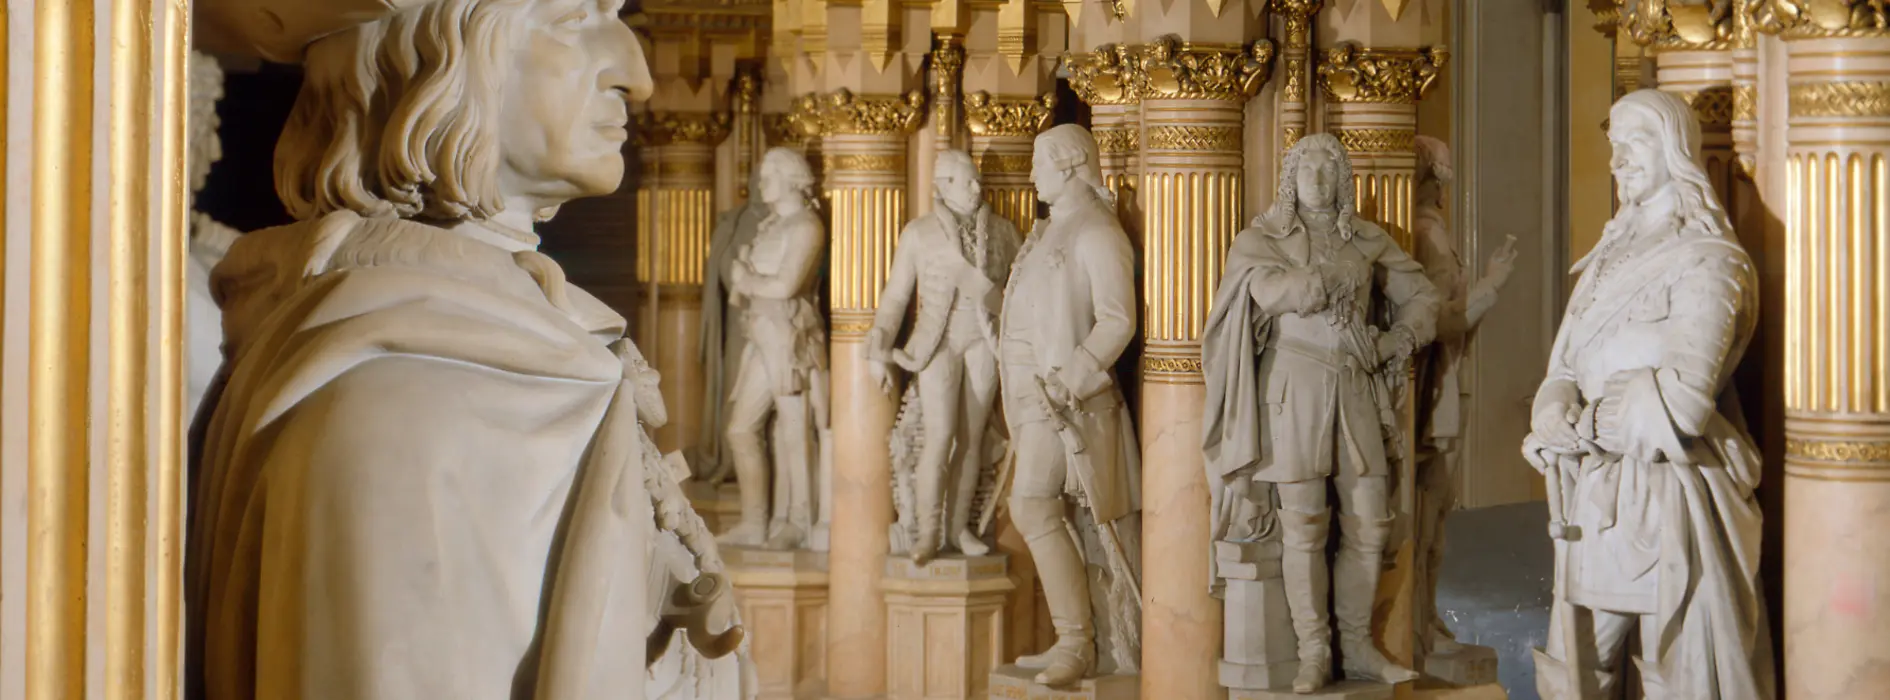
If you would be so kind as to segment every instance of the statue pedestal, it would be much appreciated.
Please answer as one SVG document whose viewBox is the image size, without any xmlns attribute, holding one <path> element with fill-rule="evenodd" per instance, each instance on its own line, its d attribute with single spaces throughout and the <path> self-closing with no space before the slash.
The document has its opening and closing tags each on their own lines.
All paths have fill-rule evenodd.
<svg viewBox="0 0 1890 700">
<path fill-rule="evenodd" d="M 733 482 L 728 482 L 718 485 L 712 485 L 692 480 L 684 483 L 684 490 L 693 508 L 703 520 L 711 532 L 721 534 L 739 520 L 741 512 L 738 486 Z"/>
<path fill-rule="evenodd" d="M 758 700 L 802 700 L 819 697 L 825 689 L 826 650 L 826 628 L 829 603 L 827 553 L 804 550 L 775 551 L 725 545 L 721 549 L 742 617 L 759 684 Z"/>
<path fill-rule="evenodd" d="M 888 700 L 984 700 L 991 671 L 1001 664 L 1005 638 L 1004 611 L 1008 593 L 1013 589 L 1007 570 L 1006 554 L 971 557 L 959 555 L 943 556 L 919 567 L 904 556 L 888 556 L 881 585 L 885 597 L 888 623 L 887 678 Z"/>
<path fill-rule="evenodd" d="M 1457 686 L 1473 686 L 1498 683 L 1498 656 L 1495 650 L 1489 647 L 1474 645 L 1463 645 L 1460 650 L 1447 654 L 1433 652 L 1424 658 L 1422 670 L 1424 674 Z"/>
<path fill-rule="evenodd" d="M 1139 700 L 1140 678 L 1134 674 L 1117 674 L 1085 679 L 1072 686 L 1063 688 L 1050 688 L 1034 682 L 1038 670 L 1020 668 L 1014 665 L 1004 665 L 992 672 L 989 677 L 989 699 L 994 700 Z"/>
<path fill-rule="evenodd" d="M 1275 689 L 1233 689 L 1229 691 L 1228 700 L 1305 700 L 1310 698 L 1325 700 L 1391 700 L 1394 696 L 1394 685 L 1363 681 L 1338 681 L 1310 694 L 1299 694 L 1290 689 L 1290 678 L 1286 688 Z"/>
<path fill-rule="evenodd" d="M 1219 664 L 1219 684 L 1230 689 L 1289 689 L 1298 668 L 1297 642 L 1285 596 L 1280 567 L 1282 544 L 1277 540 L 1255 542 L 1214 542 L 1214 552 L 1220 574 L 1225 579 L 1224 606 L 1230 613 L 1224 616 L 1223 656 Z"/>
</svg>

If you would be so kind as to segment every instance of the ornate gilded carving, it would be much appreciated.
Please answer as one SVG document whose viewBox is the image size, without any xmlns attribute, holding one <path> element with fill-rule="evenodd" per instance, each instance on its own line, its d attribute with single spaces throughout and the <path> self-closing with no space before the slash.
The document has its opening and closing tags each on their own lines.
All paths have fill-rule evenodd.
<svg viewBox="0 0 1890 700">
<path fill-rule="evenodd" d="M 1323 0 L 1272 0 L 1269 7 L 1271 12 L 1283 18 L 1285 22 L 1286 32 L 1284 43 L 1289 48 L 1309 46 L 1311 18 L 1322 8 Z"/>
<path fill-rule="evenodd" d="M 1448 60 L 1448 50 L 1441 45 L 1412 50 L 1362 48 L 1353 43 L 1327 50 L 1318 71 L 1323 91 L 1329 97 L 1340 102 L 1363 103 L 1417 103 L 1437 79 Z"/>
<path fill-rule="evenodd" d="M 962 70 L 966 55 L 960 37 L 949 34 L 939 34 L 931 58 L 933 71 L 935 123 L 938 137 L 948 143 L 954 136 L 953 131 L 957 121 L 955 113 L 956 98 L 962 82 Z"/>
<path fill-rule="evenodd" d="M 755 66 L 742 66 L 736 74 L 731 90 L 731 100 L 735 113 L 750 114 L 758 111 L 762 84 L 762 79 Z"/>
<path fill-rule="evenodd" d="M 1844 464 L 1890 463 L 1890 441 L 1845 441 L 1786 439 L 1786 457 L 1795 459 Z"/>
<path fill-rule="evenodd" d="M 843 88 L 826 95 L 821 99 L 819 120 L 822 134 L 909 134 L 915 131 L 922 121 L 925 98 L 922 92 L 914 89 L 903 96 L 871 96 L 857 95 Z"/>
<path fill-rule="evenodd" d="M 1122 153 L 1135 153 L 1139 147 L 1139 130 L 1132 128 L 1098 128 L 1091 131 L 1098 144 L 1099 152 L 1103 154 Z"/>
<path fill-rule="evenodd" d="M 1734 86 L 1732 94 L 1733 105 L 1732 110 L 1732 120 L 1737 121 L 1752 121 L 1757 119 L 1757 86 L 1753 84 L 1742 84 Z"/>
<path fill-rule="evenodd" d="M 1203 370 L 1202 360 L 1198 357 L 1176 356 L 1161 356 L 1145 355 L 1142 360 L 1142 368 L 1144 376 L 1153 375 L 1182 375 L 1189 376 L 1198 381 Z"/>
<path fill-rule="evenodd" d="M 906 161 L 903 155 L 893 154 L 828 154 L 823 157 L 824 169 L 828 172 L 903 172 L 906 167 Z"/>
<path fill-rule="evenodd" d="M 1270 75 L 1274 46 L 1270 40 L 1258 40 L 1244 48 L 1199 46 L 1183 41 L 1175 34 L 1138 47 L 1136 59 L 1130 65 L 1130 81 L 1140 99 L 1205 99 L 1243 101 L 1253 96 Z"/>
<path fill-rule="evenodd" d="M 1412 152 L 1415 146 L 1415 131 L 1406 129 L 1360 128 L 1342 128 L 1334 131 L 1334 135 L 1350 153 L 1405 153 Z"/>
<path fill-rule="evenodd" d="M 1304 127 L 1298 126 L 1291 126 L 1283 129 L 1281 150 L 1284 151 L 1290 148 L 1298 142 L 1304 135 Z"/>
<path fill-rule="evenodd" d="M 1049 126 L 1056 103 L 1055 94 L 1046 94 L 1034 99 L 1008 99 L 994 98 L 986 91 L 977 91 L 965 95 L 966 118 L 970 131 L 974 134 L 984 136 L 1024 136 L 1036 134 Z"/>
<path fill-rule="evenodd" d="M 656 112 L 654 117 L 662 130 L 667 131 L 670 143 L 681 143 L 718 144 L 729 135 L 732 123 L 731 115 L 726 112 Z"/>
<path fill-rule="evenodd" d="M 1125 45 L 1110 44 L 1100 47 L 1094 51 L 1071 53 L 1063 58 L 1071 87 L 1087 105 L 1117 105 L 1136 104 L 1138 98 L 1129 81 L 1129 67 L 1132 62 L 1131 48 Z"/>
<path fill-rule="evenodd" d="M 1870 81 L 1843 81 L 1800 84 L 1789 86 L 1789 110 L 1792 117 L 1890 117 L 1890 82 Z"/>
<path fill-rule="evenodd" d="M 1729 126 L 1733 120 L 1735 108 L 1735 93 L 1731 87 L 1718 87 L 1700 91 L 1681 91 L 1674 94 L 1690 105 L 1702 126 Z"/>
<path fill-rule="evenodd" d="M 818 94 L 810 93 L 796 97 L 789 113 L 784 117 L 784 123 L 787 128 L 787 137 L 782 143 L 803 144 L 809 140 L 821 137 L 827 132 L 820 107 Z"/>
<path fill-rule="evenodd" d="M 1591 12 L 1593 12 L 1597 20 L 1593 28 L 1598 32 L 1611 39 L 1617 37 L 1617 30 L 1621 14 L 1620 0 L 1588 0 L 1587 5 Z"/>
<path fill-rule="evenodd" d="M 1734 3 L 1724 0 L 1707 4 L 1699 4 L 1669 0 L 1627 0 L 1618 7 L 1619 27 L 1625 28 L 1633 41 L 1644 46 L 1698 50 L 1721 50 L 1731 46 L 1736 34 Z"/>
<path fill-rule="evenodd" d="M 1240 151 L 1242 144 L 1242 135 L 1239 127 L 1162 125 L 1148 127 L 1148 147 L 1154 149 L 1189 151 Z"/>
<path fill-rule="evenodd" d="M 1031 166 L 1031 156 L 1027 154 L 1005 154 L 987 153 L 977 158 L 976 163 L 979 171 L 984 174 L 1008 173 L 1013 174 L 1030 172 Z"/>
<path fill-rule="evenodd" d="M 1890 36 L 1890 18 L 1884 0 L 1740 0 L 1736 11 L 1744 15 L 1743 21 L 1757 31 L 1788 36 L 1819 37 Z"/>
<path fill-rule="evenodd" d="M 762 118 L 762 127 L 767 146 L 797 145 L 801 143 L 801 136 L 796 130 L 790 120 L 791 114 L 765 114 Z"/>
</svg>

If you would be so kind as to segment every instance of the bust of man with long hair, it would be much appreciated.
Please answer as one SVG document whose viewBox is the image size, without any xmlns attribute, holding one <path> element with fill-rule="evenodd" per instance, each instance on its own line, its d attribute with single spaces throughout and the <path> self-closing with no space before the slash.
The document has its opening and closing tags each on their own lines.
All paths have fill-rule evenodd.
<svg viewBox="0 0 1890 700">
<path fill-rule="evenodd" d="M 625 320 L 566 281 L 560 267 L 538 252 L 532 225 L 570 199 L 611 193 L 622 180 L 628 99 L 645 99 L 652 87 L 644 59 L 614 0 L 208 0 L 199 4 L 207 38 L 225 49 L 305 64 L 306 80 L 276 151 L 276 187 L 297 223 L 244 235 L 212 273 L 212 291 L 225 316 L 226 358 L 197 429 L 187 561 L 190 694 L 208 698 L 643 698 L 652 615 L 649 542 L 659 529 L 676 531 L 707 575 L 721 568 L 712 545 L 642 430 L 665 419 L 653 374 L 622 335 Z"/>
</svg>

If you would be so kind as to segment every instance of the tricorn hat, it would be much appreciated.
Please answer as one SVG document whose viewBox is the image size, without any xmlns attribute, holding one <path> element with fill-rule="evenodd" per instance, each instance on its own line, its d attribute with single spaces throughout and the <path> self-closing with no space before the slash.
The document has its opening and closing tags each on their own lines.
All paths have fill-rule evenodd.
<svg viewBox="0 0 1890 700">
<path fill-rule="evenodd" d="M 196 13 L 200 24 L 197 37 L 201 45 L 214 51 L 243 54 L 283 63 L 300 63 L 309 44 L 322 37 L 436 1 L 432 0 L 198 0 Z"/>
</svg>

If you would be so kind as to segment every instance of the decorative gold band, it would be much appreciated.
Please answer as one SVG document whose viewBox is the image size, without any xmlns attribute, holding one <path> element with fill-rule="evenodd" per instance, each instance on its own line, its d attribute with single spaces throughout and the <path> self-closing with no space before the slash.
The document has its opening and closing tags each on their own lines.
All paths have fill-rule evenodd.
<svg viewBox="0 0 1890 700">
<path fill-rule="evenodd" d="M 1361 128 L 1342 128 L 1334 130 L 1334 135 L 1350 153 L 1408 153 L 1413 151 L 1415 144 L 1415 131 L 1403 129 Z"/>
<path fill-rule="evenodd" d="M 1791 117 L 1890 117 L 1890 82 L 1874 81 L 1842 81 L 1792 85 L 1789 89 L 1789 112 Z"/>
<path fill-rule="evenodd" d="M 1736 95 L 1732 87 L 1719 87 L 1698 91 L 1677 91 L 1673 93 L 1689 104 L 1702 126 L 1723 126 L 1730 125 L 1736 112 Z"/>
<path fill-rule="evenodd" d="M 1013 174 L 1030 172 L 1031 166 L 1031 156 L 1023 154 L 1003 154 L 987 153 L 977 158 L 977 165 L 980 172 L 984 174 Z"/>
<path fill-rule="evenodd" d="M 830 154 L 823 157 L 826 172 L 904 172 L 906 168 L 906 160 L 903 155 L 893 154 Z"/>
<path fill-rule="evenodd" d="M 1199 126 L 1150 126 L 1148 130 L 1148 147 L 1152 149 L 1186 151 L 1205 151 L 1238 152 L 1242 145 L 1242 135 L 1239 127 Z"/>
<path fill-rule="evenodd" d="M 1097 140 L 1099 152 L 1103 154 L 1124 153 L 1133 153 L 1137 151 L 1139 146 L 1139 131 L 1131 128 L 1105 128 L 1092 130 L 1092 133 Z"/>
</svg>

